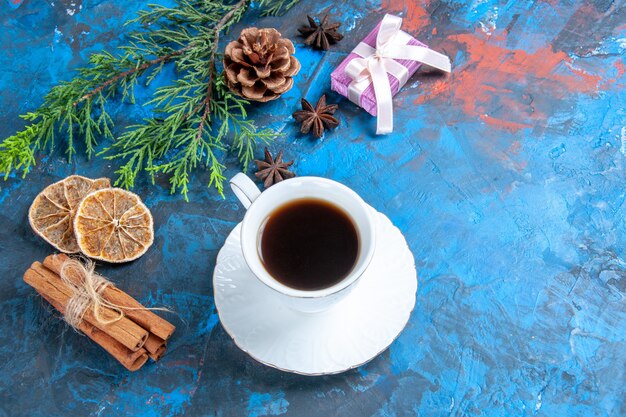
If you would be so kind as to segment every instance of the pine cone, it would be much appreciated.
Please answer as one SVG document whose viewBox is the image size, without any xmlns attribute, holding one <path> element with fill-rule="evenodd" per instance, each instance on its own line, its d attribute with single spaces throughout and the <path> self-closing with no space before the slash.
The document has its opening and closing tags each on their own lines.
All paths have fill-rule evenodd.
<svg viewBox="0 0 626 417">
<path fill-rule="evenodd" d="M 238 40 L 230 42 L 226 47 L 224 55 L 224 66 L 227 83 L 230 89 L 237 94 L 247 99 L 264 102 L 278 98 L 282 94 L 293 87 L 293 76 L 297 74 L 300 68 L 300 63 L 293 55 L 295 51 L 293 44 L 289 39 L 283 38 L 278 30 L 271 28 L 266 29 L 248 28 L 242 31 Z"/>
</svg>

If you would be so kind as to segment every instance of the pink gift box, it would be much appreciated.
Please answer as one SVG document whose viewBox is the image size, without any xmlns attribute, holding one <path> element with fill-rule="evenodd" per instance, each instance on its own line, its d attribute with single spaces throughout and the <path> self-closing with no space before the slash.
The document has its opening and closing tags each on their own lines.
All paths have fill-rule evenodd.
<svg viewBox="0 0 626 417">
<path fill-rule="evenodd" d="M 345 69 L 349 62 L 356 58 L 361 57 L 352 51 L 331 74 L 331 89 L 345 97 L 348 97 L 348 87 L 353 80 L 345 73 Z M 376 98 L 373 86 L 371 83 L 361 96 L 359 105 L 373 116 L 377 116 Z M 396 59 L 395 61 L 406 67 L 409 73 L 409 78 L 413 75 L 422 64 L 419 62 L 410 60 Z M 376 40 L 381 23 L 380 23 L 361 41 L 370 46 L 375 48 L 376 44 Z M 392 95 L 397 94 L 401 87 L 399 80 L 389 73 L 387 75 L 389 79 Z M 412 37 L 408 44 L 409 45 L 421 46 L 426 47 L 428 46 Z"/>
</svg>

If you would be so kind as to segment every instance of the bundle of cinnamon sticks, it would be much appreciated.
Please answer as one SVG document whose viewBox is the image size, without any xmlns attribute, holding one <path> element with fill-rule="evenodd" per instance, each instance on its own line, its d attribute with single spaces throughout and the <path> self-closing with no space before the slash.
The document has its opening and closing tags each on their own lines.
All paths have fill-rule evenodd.
<svg viewBox="0 0 626 417">
<path fill-rule="evenodd" d="M 122 306 L 123 317 L 111 323 L 102 324 L 101 320 L 97 320 L 92 309 L 86 309 L 83 318 L 78 325 L 78 329 L 99 345 L 130 371 L 136 371 L 144 365 L 149 358 L 155 361 L 159 360 L 165 352 L 167 342 L 176 327 L 144 307 L 133 298 L 116 287 L 111 285 L 106 287 L 102 293 L 103 298 L 113 305 Z M 72 288 L 60 277 L 63 264 L 69 259 L 66 254 L 49 255 L 42 263 L 34 262 L 24 275 L 24 281 L 30 285 L 57 310 L 65 315 L 69 300 L 72 296 Z M 99 316 L 107 319 L 119 317 L 119 312 L 105 306 L 100 308 Z"/>
</svg>

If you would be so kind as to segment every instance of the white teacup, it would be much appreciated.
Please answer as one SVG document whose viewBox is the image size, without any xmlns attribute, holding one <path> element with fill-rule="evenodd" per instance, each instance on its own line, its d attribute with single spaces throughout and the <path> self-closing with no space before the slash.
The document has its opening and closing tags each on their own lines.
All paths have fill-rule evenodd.
<svg viewBox="0 0 626 417">
<path fill-rule="evenodd" d="M 264 284 L 275 292 L 282 301 L 291 307 L 304 312 L 318 312 L 326 309 L 347 295 L 355 286 L 369 265 L 375 249 L 375 229 L 371 209 L 355 192 L 340 183 L 320 177 L 297 177 L 277 183 L 262 193 L 250 178 L 243 173 L 239 173 L 230 180 L 232 190 L 247 210 L 241 227 L 241 242 L 245 262 L 257 278 Z M 266 220 L 275 209 L 292 201 L 307 198 L 312 198 L 326 201 L 344 210 L 351 218 L 358 234 L 359 248 L 357 259 L 350 273 L 338 283 L 327 288 L 311 291 L 295 289 L 281 283 L 269 274 L 263 264 L 259 252 L 262 228 Z"/>
</svg>

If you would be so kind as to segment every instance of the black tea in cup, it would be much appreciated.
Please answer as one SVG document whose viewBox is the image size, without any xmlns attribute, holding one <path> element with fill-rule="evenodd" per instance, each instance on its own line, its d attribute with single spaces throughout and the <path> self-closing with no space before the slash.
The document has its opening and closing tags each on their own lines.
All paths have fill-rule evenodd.
<svg viewBox="0 0 626 417">
<path fill-rule="evenodd" d="M 351 218 L 344 210 L 329 202 L 313 198 L 305 198 L 289 202 L 275 209 L 268 217 L 260 232 L 259 245 L 259 254 L 265 268 L 272 277 L 284 285 L 299 290 L 312 291 L 330 287 L 338 283 L 348 276 L 355 264 L 359 254 L 359 239 L 357 230 Z"/>
</svg>

